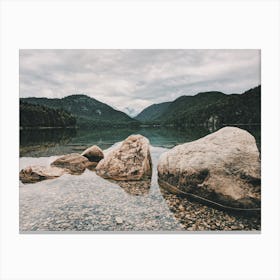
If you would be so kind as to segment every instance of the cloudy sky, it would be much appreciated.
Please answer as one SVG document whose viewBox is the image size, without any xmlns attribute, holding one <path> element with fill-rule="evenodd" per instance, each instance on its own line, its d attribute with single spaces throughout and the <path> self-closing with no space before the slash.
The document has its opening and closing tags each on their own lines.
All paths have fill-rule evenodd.
<svg viewBox="0 0 280 280">
<path fill-rule="evenodd" d="M 123 110 L 127 107 L 133 108 L 138 112 L 152 104 L 173 100 L 182 95 L 192 95 L 204 91 L 221 91 L 225 93 L 240 93 L 250 88 L 260 84 L 260 51 L 256 50 L 20 50 L 20 97 L 27 97 L 35 96 L 40 97 L 59 98 L 73 94 L 86 94 L 119 110 Z"/>
</svg>

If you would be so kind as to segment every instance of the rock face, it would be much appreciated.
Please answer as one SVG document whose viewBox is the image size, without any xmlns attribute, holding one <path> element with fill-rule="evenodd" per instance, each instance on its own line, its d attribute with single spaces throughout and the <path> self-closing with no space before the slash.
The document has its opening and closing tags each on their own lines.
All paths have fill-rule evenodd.
<svg viewBox="0 0 280 280">
<path fill-rule="evenodd" d="M 103 152 L 98 146 L 94 145 L 93 146 L 85 150 L 81 155 L 85 157 L 91 162 L 95 163 L 96 166 L 98 162 L 104 158 L 104 156 Z"/>
<path fill-rule="evenodd" d="M 152 168 L 151 157 L 149 147 L 149 140 L 141 135 L 131 135 L 118 147 L 114 149 L 107 154 L 104 159 L 99 162 L 96 168 L 96 173 L 104 178 L 120 181 L 138 180 L 142 180 L 150 178 L 152 173 Z"/>
<path fill-rule="evenodd" d="M 59 177 L 65 173 L 63 169 L 56 167 L 33 166 L 32 166 L 27 167 L 21 170 L 19 175 L 22 182 L 23 183 L 35 183 L 44 180 L 49 179 L 53 179 Z"/>
<path fill-rule="evenodd" d="M 72 174 L 81 174 L 87 167 L 91 165 L 91 164 L 87 158 L 77 153 L 73 153 L 61 157 L 57 159 L 53 162 L 52 161 L 51 166 L 54 166 L 62 168 L 68 170 L 66 171 Z"/>
<path fill-rule="evenodd" d="M 198 140 L 180 145 L 162 154 L 159 160 L 158 169 L 159 183 L 166 188 L 175 192 L 183 191 L 194 194 L 226 206 L 245 209 L 252 208 L 259 208 L 261 201 L 261 175 L 260 157 L 254 137 L 246 131 L 235 127 L 225 127 L 212 134 Z"/>
</svg>

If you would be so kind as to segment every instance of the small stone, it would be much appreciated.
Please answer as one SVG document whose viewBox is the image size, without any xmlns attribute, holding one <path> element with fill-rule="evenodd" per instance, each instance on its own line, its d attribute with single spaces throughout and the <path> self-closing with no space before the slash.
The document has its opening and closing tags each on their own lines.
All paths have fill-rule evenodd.
<svg viewBox="0 0 280 280">
<path fill-rule="evenodd" d="M 116 217 L 116 223 L 118 224 L 122 224 L 123 222 L 123 221 L 120 217 Z"/>
<path fill-rule="evenodd" d="M 237 226 L 232 226 L 231 229 L 234 230 L 238 230 L 240 228 Z"/>
<path fill-rule="evenodd" d="M 185 209 L 182 205 L 178 205 L 180 206 L 178 207 L 180 211 L 184 211 Z"/>
<path fill-rule="evenodd" d="M 93 146 L 85 150 L 81 155 L 87 158 L 91 162 L 95 162 L 96 164 L 101 160 L 105 157 L 104 156 L 103 152 L 98 146 L 94 145 Z"/>
</svg>

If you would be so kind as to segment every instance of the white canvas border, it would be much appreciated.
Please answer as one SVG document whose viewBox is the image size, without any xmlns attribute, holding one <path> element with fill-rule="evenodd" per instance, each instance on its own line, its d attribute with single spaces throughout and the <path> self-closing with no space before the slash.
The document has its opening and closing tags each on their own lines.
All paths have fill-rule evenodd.
<svg viewBox="0 0 280 280">
<path fill-rule="evenodd" d="M 279 1 L 162 1 L 124 2 L 108 1 L 103 2 L 91 1 L 12 1 L 1 1 L 1 97 L 0 101 L 1 141 L 1 194 L 1 279 L 187 279 L 279 279 L 279 235 L 279 169 L 279 104 L 279 57 Z M 215 48 L 253 48 L 262 49 L 262 231 L 259 235 L 244 234 L 228 235 L 215 234 L 207 235 L 136 235 L 20 235 L 18 231 L 18 88 L 18 50 L 25 48 Z"/>
</svg>

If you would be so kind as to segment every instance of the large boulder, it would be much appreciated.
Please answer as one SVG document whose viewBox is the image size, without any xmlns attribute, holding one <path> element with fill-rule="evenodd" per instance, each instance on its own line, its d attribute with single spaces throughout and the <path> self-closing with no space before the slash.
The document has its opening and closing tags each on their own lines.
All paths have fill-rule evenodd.
<svg viewBox="0 0 280 280">
<path fill-rule="evenodd" d="M 41 166 L 30 166 L 21 170 L 19 176 L 22 183 L 35 183 L 44 180 L 49 179 L 53 179 L 59 177 L 65 173 L 65 170 L 62 169 L 57 167 L 53 167 L 47 166 L 49 167 Z"/>
<path fill-rule="evenodd" d="M 94 145 L 93 146 L 85 150 L 81 155 L 85 157 L 96 166 L 100 160 L 101 160 L 105 157 L 104 156 L 103 152 L 98 146 Z"/>
<path fill-rule="evenodd" d="M 117 147 L 106 154 L 104 159 L 99 162 L 96 168 L 96 173 L 104 178 L 111 179 L 118 181 L 141 180 L 151 178 L 152 171 L 152 167 L 151 158 L 149 147 L 149 140 L 141 135 L 131 135 L 126 139 Z"/>
<path fill-rule="evenodd" d="M 68 172 L 72 174 L 79 174 L 83 173 L 85 169 L 91 165 L 91 164 L 87 158 L 77 153 L 71 153 L 73 154 L 68 154 L 61 157 L 60 157 L 50 164 L 53 166 L 59 167 L 64 169 Z"/>
<path fill-rule="evenodd" d="M 226 206 L 245 209 L 252 208 L 259 208 L 261 201 L 261 169 L 259 152 L 254 137 L 246 131 L 235 127 L 225 127 L 212 134 L 198 140 L 192 142 L 179 145 L 161 155 L 158 166 L 158 175 L 160 185 L 176 193 L 190 193 Z"/>
</svg>

